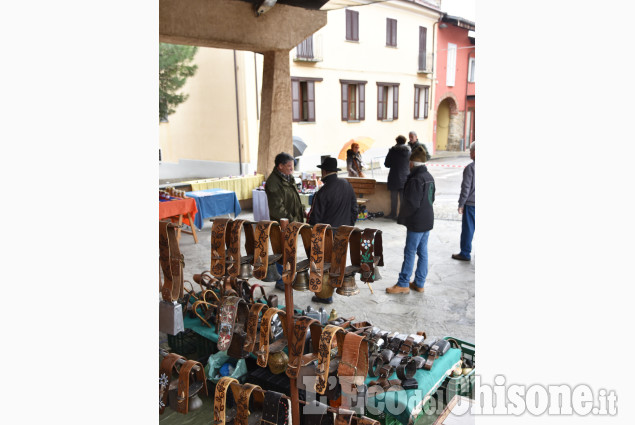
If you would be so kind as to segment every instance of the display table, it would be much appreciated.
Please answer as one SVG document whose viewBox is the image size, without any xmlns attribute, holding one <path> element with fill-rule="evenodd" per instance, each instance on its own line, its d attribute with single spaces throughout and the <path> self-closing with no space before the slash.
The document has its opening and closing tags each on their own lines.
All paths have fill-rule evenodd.
<svg viewBox="0 0 635 425">
<path fill-rule="evenodd" d="M 474 400 L 459 395 L 455 395 L 436 420 L 433 425 L 475 425 L 475 417 L 471 412 L 472 405 L 474 404 Z"/>
<path fill-rule="evenodd" d="M 267 196 L 265 191 L 263 190 L 254 189 L 252 192 L 254 221 L 258 222 L 262 220 L 270 220 L 268 204 Z"/>
<path fill-rule="evenodd" d="M 248 199 L 252 196 L 252 190 L 260 186 L 264 180 L 264 177 L 261 173 L 254 176 L 237 177 L 227 178 L 217 178 L 191 181 L 187 182 L 191 185 L 193 191 L 197 191 L 216 188 L 219 189 L 223 189 L 235 192 L 238 201 Z"/>
<path fill-rule="evenodd" d="M 197 211 L 197 205 L 195 200 L 190 198 L 172 198 L 171 200 L 163 201 L 160 200 L 159 205 L 159 220 L 170 218 L 175 218 L 180 226 L 185 223 L 190 226 L 192 230 L 191 234 L 192 234 L 196 243 L 198 242 L 196 232 L 193 226 L 193 221 L 192 217 L 196 215 Z M 179 226 L 177 233 L 177 239 L 180 239 L 181 229 Z"/>
<path fill-rule="evenodd" d="M 203 228 L 203 220 L 210 217 L 214 217 L 227 214 L 234 214 L 234 218 L 240 214 L 241 210 L 236 194 L 231 191 L 220 189 L 208 189 L 189 192 L 186 192 L 186 196 L 194 200 L 198 211 L 194 219 L 194 223 L 199 230 Z"/>
</svg>

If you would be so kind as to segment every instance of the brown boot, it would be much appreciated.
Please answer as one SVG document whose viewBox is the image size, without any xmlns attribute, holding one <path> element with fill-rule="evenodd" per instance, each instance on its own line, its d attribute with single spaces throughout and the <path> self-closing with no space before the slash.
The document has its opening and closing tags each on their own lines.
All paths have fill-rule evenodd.
<svg viewBox="0 0 635 425">
<path fill-rule="evenodd" d="M 409 286 L 410 288 L 411 289 L 421 293 L 424 292 L 424 287 L 417 287 L 414 282 L 410 282 Z"/>
<path fill-rule="evenodd" d="M 405 293 L 409 293 L 410 291 L 411 290 L 407 287 L 401 287 L 396 284 L 394 286 L 387 288 L 386 289 L 386 293 L 393 294 Z"/>
</svg>

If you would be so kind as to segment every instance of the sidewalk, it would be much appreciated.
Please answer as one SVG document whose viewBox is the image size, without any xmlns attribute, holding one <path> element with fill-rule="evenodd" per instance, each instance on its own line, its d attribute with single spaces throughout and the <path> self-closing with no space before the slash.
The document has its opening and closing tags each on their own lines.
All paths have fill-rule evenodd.
<svg viewBox="0 0 635 425">
<path fill-rule="evenodd" d="M 305 309 L 309 304 L 315 309 L 322 307 L 329 313 L 334 308 L 338 315 L 347 317 L 354 316 L 356 321 L 368 321 L 382 329 L 407 333 L 425 331 L 429 337 L 453 336 L 462 340 L 474 341 L 475 277 L 475 254 L 471 262 L 454 261 L 450 255 L 459 251 L 461 222 L 454 217 L 437 217 L 428 242 L 429 270 L 424 293 L 412 291 L 408 294 L 389 295 L 385 293 L 386 288 L 395 284 L 402 264 L 406 233 L 406 228 L 393 221 L 382 218 L 358 221 L 356 227 L 382 230 L 385 267 L 380 268 L 382 279 L 372 284 L 374 295 L 356 275 L 357 285 L 361 292 L 357 295 L 348 297 L 333 293 L 333 304 L 325 305 L 310 302 L 313 293 L 294 291 L 294 303 L 297 308 Z M 202 230 L 198 232 L 199 243 L 195 245 L 191 235 L 182 234 L 180 244 L 185 260 L 184 279 L 192 281 L 192 275 L 209 269 L 211 253 L 211 222 L 206 221 Z M 252 278 L 249 283 L 259 283 L 264 286 L 267 293 L 277 294 L 280 299 L 284 299 L 284 294 L 274 288 L 274 283 L 264 283 Z M 238 217 L 242 219 L 253 220 L 253 212 L 245 209 Z M 475 235 L 474 246 L 478 245 Z"/>
</svg>

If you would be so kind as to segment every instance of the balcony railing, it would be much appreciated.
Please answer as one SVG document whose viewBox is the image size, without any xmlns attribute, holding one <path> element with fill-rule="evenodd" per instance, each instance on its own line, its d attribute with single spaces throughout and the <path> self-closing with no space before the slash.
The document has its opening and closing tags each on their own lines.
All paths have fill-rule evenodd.
<svg viewBox="0 0 635 425">
<path fill-rule="evenodd" d="M 418 73 L 431 74 L 433 71 L 434 56 L 432 53 L 423 55 L 421 52 L 418 56 Z"/>
<path fill-rule="evenodd" d="M 318 62 L 323 60 L 322 53 L 322 39 L 320 35 L 315 36 L 311 35 L 296 47 L 296 52 L 294 57 L 294 61 Z"/>
</svg>

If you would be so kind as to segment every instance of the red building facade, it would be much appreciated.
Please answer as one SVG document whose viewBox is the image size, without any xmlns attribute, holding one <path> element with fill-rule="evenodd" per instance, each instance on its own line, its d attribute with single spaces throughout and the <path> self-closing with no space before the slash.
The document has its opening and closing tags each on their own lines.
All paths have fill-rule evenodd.
<svg viewBox="0 0 635 425">
<path fill-rule="evenodd" d="M 435 116 L 433 138 L 434 151 L 459 151 L 467 149 L 470 143 L 475 140 L 475 85 L 474 81 L 475 69 L 475 24 L 462 18 L 445 15 L 438 24 L 437 41 L 435 100 Z"/>
</svg>

